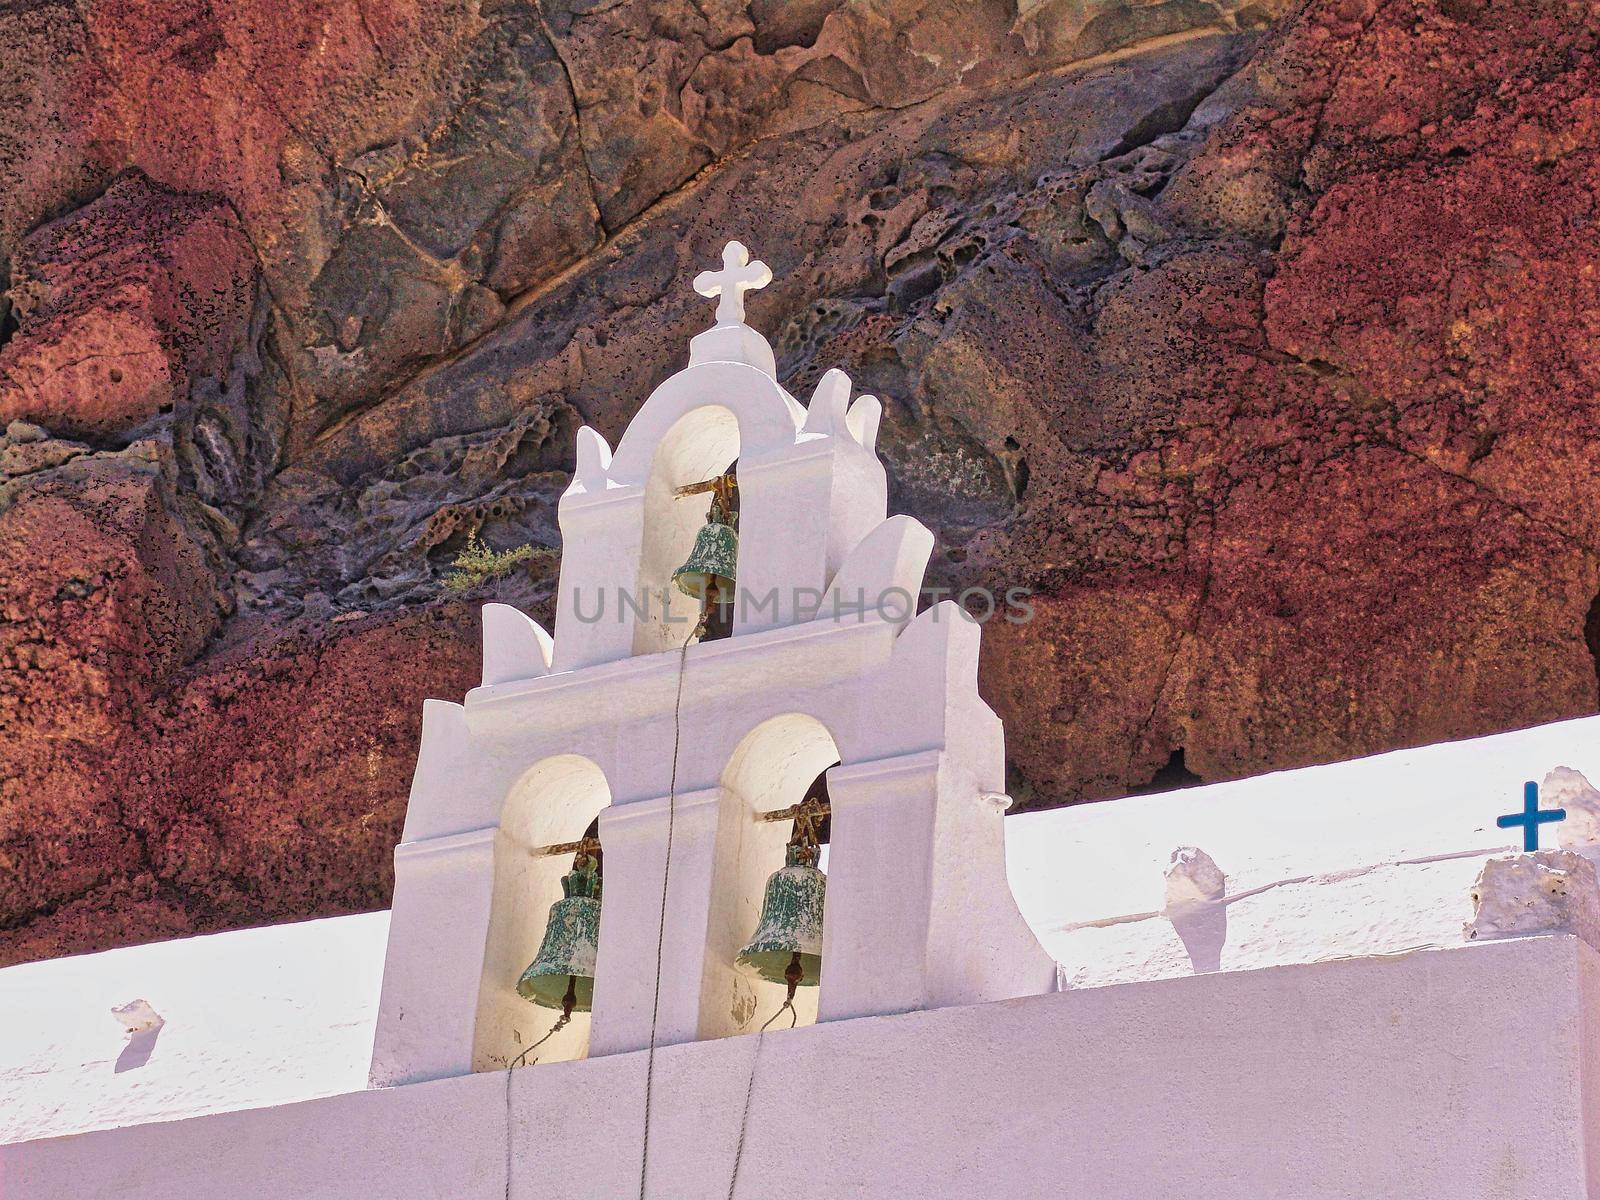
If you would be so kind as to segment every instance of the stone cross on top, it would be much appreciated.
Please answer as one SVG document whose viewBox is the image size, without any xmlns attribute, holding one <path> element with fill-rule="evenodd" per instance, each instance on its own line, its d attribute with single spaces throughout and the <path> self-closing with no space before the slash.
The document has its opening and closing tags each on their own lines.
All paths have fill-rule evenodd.
<svg viewBox="0 0 1600 1200">
<path fill-rule="evenodd" d="M 717 324 L 744 324 L 744 291 L 763 288 L 773 280 L 770 268 L 763 261 L 750 262 L 747 248 L 738 241 L 729 241 L 723 250 L 721 271 L 703 271 L 695 278 L 694 287 L 697 293 L 708 298 L 720 298 L 716 312 Z"/>
</svg>

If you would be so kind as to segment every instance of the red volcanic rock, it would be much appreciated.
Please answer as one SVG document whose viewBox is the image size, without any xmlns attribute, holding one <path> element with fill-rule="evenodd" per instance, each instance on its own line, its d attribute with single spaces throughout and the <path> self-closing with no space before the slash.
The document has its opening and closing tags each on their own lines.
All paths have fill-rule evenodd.
<svg viewBox="0 0 1600 1200">
<path fill-rule="evenodd" d="M 990 621 L 983 630 L 980 694 L 1005 718 L 1012 791 L 1019 809 L 1048 806 L 1061 795 L 1123 795 L 1134 781 L 1145 782 L 1170 760 L 1174 729 L 1168 710 L 1160 705 L 1178 671 L 1187 671 L 1193 652 L 1186 652 L 1184 620 L 1192 615 L 1197 595 L 1194 581 L 1174 572 L 1112 586 L 1099 583 L 1036 593 L 1028 599 L 1028 622 Z"/>
<path fill-rule="evenodd" d="M 1088 426 L 1094 457 L 1034 473 L 1031 504 L 990 553 L 1063 566 L 1041 578 L 1038 628 L 990 629 L 983 688 L 1009 722 L 1012 763 L 1034 801 L 1117 794 L 1143 782 L 1171 753 L 1208 780 L 1506 729 L 1595 711 L 1600 640 L 1600 340 L 1600 253 L 1591 234 L 1600 184 L 1594 97 L 1600 93 L 1593 14 L 1535 6 L 1323 5 L 1287 24 L 1234 85 L 1248 99 L 1179 173 L 1167 191 L 1168 214 L 1223 238 L 1101 289 L 1085 345 L 1091 365 L 1057 397 L 1069 430 Z"/>
<path fill-rule="evenodd" d="M 685 283 L 735 234 L 775 267 L 775 283 L 750 301 L 796 395 L 836 364 L 886 401 L 881 440 L 894 504 L 936 529 L 935 586 L 1033 587 L 1033 621 L 988 624 L 979 685 L 1007 723 L 1012 791 L 1033 807 L 1316 762 L 1594 711 L 1600 650 L 1599 22 L 1591 11 L 1524 0 L 1312 0 L 1259 33 L 1277 5 L 984 4 L 812 0 L 715 7 L 684 2 L 428 4 L 293 0 L 260 14 L 196 0 L 93 0 L 0 12 L 1 83 L 23 119 L 0 118 L 0 271 L 23 319 L 0 355 L 0 417 L 31 420 L 0 439 L 0 738 L 16 750 L 0 769 L 0 958 L 12 960 L 138 939 L 383 904 L 424 696 L 458 697 L 475 675 L 473 606 L 438 606 L 438 579 L 469 533 L 497 548 L 559 544 L 555 513 L 580 422 L 615 437 L 708 317 Z M 497 596 L 536 610 L 553 582 L 544 567 Z"/>
<path fill-rule="evenodd" d="M 96 202 L 33 233 L 22 242 L 12 263 L 11 296 L 21 328 L 0 351 L 0 426 L 24 418 L 74 436 L 108 437 L 124 433 L 179 404 L 198 380 L 223 378 L 241 343 L 254 300 L 255 256 L 231 210 L 224 201 L 175 194 L 135 174 L 119 180 Z"/>
<path fill-rule="evenodd" d="M 392 883 L 392 847 L 399 839 L 425 697 L 461 694 L 477 681 L 476 615 L 459 605 L 306 627 L 216 655 L 148 698 L 91 771 L 79 776 L 70 769 L 85 754 L 63 752 L 0 794 L 0 854 L 12 867 L 0 899 L 0 923 L 33 918 L 0 944 L 0 964 L 156 938 L 383 906 Z"/>
<path fill-rule="evenodd" d="M 1589 551 L 1600 546 L 1600 515 L 1593 502 L 1600 452 L 1600 268 L 1590 224 L 1600 217 L 1600 140 L 1592 89 L 1600 89 L 1600 67 L 1513 96 L 1437 138 L 1452 146 L 1490 134 L 1486 146 L 1464 156 L 1447 151 L 1423 162 L 1350 173 L 1333 183 L 1283 245 L 1279 272 L 1267 290 L 1267 329 L 1272 342 L 1298 359 L 1316 362 L 1369 407 L 1382 410 L 1390 436 L 1407 452 L 1469 482 Z"/>
<path fill-rule="evenodd" d="M 20 481 L 0 493 L 0 709 L 0 929 L 50 910 L 90 889 L 136 872 L 144 852 L 137 835 L 124 820 L 119 785 L 128 748 L 140 741 L 139 725 L 170 674 L 196 653 L 219 624 L 218 593 L 202 556 L 163 501 L 163 484 L 154 462 L 110 456 Z"/>
<path fill-rule="evenodd" d="M 298 628 L 263 645 L 241 645 L 209 659 L 177 681 L 160 706 L 159 735 L 147 741 L 130 784 L 129 806 L 140 815 L 151 875 L 181 898 L 197 929 L 382 907 L 392 884 L 392 848 L 400 837 L 424 698 L 461 695 L 478 681 L 478 617 L 462 604 Z"/>
</svg>

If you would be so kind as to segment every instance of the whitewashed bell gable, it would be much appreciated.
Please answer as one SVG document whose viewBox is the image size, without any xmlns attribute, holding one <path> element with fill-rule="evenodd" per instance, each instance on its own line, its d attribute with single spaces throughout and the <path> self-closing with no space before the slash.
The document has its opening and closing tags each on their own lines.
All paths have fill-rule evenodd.
<svg viewBox="0 0 1600 1200">
<path fill-rule="evenodd" d="M 735 975 L 732 959 L 754 925 L 763 880 L 782 863 L 783 828 L 758 817 L 793 803 L 810 780 L 827 768 L 833 807 L 821 988 L 805 1010 L 823 1021 L 1042 993 L 1054 988 L 1055 968 L 1012 901 L 1004 865 L 1004 749 L 1002 725 L 976 692 L 980 629 L 949 601 L 915 612 L 934 536 L 910 516 L 888 516 L 886 474 L 875 450 L 881 407 L 837 370 L 824 374 L 804 407 L 777 382 L 770 344 L 743 321 L 743 293 L 770 276 L 731 242 L 721 271 L 703 273 L 696 288 L 718 299 L 717 324 L 692 340 L 688 365 L 651 392 L 613 450 L 594 429 L 579 430 L 573 479 L 558 509 L 564 545 L 554 637 L 507 605 L 485 606 L 483 683 L 459 706 L 430 704 L 396 872 L 394 910 L 373 1064 L 375 1082 L 400 1082 L 503 1067 L 542 1027 L 513 984 L 532 954 L 567 861 L 533 855 L 539 846 L 570 841 L 598 816 L 606 877 L 593 1008 L 541 1052 L 546 1062 L 682 1042 L 746 1032 L 775 997 Z M 671 582 L 705 520 L 709 497 L 676 494 L 736 465 L 739 497 L 738 600 L 731 638 L 685 646 L 700 612 Z"/>
</svg>

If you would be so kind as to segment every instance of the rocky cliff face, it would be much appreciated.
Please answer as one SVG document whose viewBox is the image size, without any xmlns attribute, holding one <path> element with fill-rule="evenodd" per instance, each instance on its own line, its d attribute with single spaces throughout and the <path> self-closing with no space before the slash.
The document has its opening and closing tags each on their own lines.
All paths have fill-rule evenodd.
<svg viewBox="0 0 1600 1200">
<path fill-rule="evenodd" d="M 1594 711 L 1600 643 L 1600 249 L 1596 248 L 1597 19 L 1585 7 L 1525 0 L 1312 0 L 1296 8 L 1215 0 L 787 0 L 433 3 L 287 0 L 272 12 L 207 0 L 0 4 L 0 960 L 383 904 L 424 695 L 457 696 L 475 681 L 476 603 L 501 598 L 549 617 L 551 563 L 448 602 L 439 579 L 469 533 L 498 546 L 559 544 L 553 515 L 580 422 L 614 437 L 707 315 L 684 285 L 734 235 L 753 245 L 779 277 L 750 303 L 797 394 L 835 364 L 882 398 L 892 504 L 936 529 L 935 583 L 1034 587 L 1035 620 L 987 629 L 982 688 L 1008 724 L 1014 791 L 1029 806 L 1113 796 L 1157 782 L 1225 778 Z"/>
</svg>

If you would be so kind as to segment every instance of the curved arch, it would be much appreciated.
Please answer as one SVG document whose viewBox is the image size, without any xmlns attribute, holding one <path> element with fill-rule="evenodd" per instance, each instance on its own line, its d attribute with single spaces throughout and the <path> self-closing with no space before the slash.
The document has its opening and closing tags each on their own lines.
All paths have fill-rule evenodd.
<svg viewBox="0 0 1600 1200">
<path fill-rule="evenodd" d="M 723 474 L 740 454 L 740 426 L 733 410 L 719 403 L 705 403 L 684 412 L 655 444 L 645 485 L 639 562 L 633 592 L 636 614 L 632 650 L 635 654 L 656 652 L 678 646 L 699 618 L 699 604 L 672 585 L 672 572 L 684 561 L 707 517 L 711 495 L 679 497 L 676 488 Z"/>
<path fill-rule="evenodd" d="M 732 752 L 721 776 L 722 786 L 740 800 L 751 816 L 791 805 L 818 774 L 839 760 L 837 741 L 822 720 L 805 713 L 791 712 L 766 719 L 745 735 Z"/>
<path fill-rule="evenodd" d="M 685 471 L 704 470 L 700 457 L 708 462 L 731 450 L 721 461 L 724 466 L 738 453 L 757 456 L 794 443 L 804 422 L 805 411 L 766 372 L 739 362 L 711 362 L 694 365 L 672 376 L 655 389 L 634 416 L 612 456 L 608 474 L 614 482 L 625 485 L 642 485 L 650 475 L 661 449 L 685 417 L 693 417 L 685 433 L 685 445 L 695 447 L 689 453 L 696 461 L 683 463 Z M 696 413 L 719 407 L 727 417 L 698 417 Z"/>
<path fill-rule="evenodd" d="M 533 855 L 535 848 L 577 840 L 612 798 L 604 772 L 594 761 L 574 753 L 545 758 L 527 769 L 510 788 L 502 804 L 498 830 L 494 840 L 493 894 L 475 1024 L 473 1062 L 475 1070 L 502 1070 L 553 1023 L 556 1013 L 532 1006 L 515 992 L 516 981 L 539 949 L 551 905 L 562 895 L 561 878 L 571 867 L 572 855 Z M 559 1061 L 586 1056 L 590 1023 L 587 1014 L 575 1014 L 569 1027 L 539 1050 L 540 1061 Z"/>
<path fill-rule="evenodd" d="M 575 839 L 610 801 L 610 788 L 602 769 L 589 758 L 576 754 L 562 754 L 543 759 L 524 772 L 508 791 L 500 810 L 499 833 L 525 849 Z"/>
<path fill-rule="evenodd" d="M 722 807 L 719 814 L 718 843 L 710 913 L 701 1024 L 702 1037 L 721 1037 L 746 1031 L 775 1010 L 784 998 L 784 986 L 748 979 L 733 967 L 734 958 L 755 929 L 768 876 L 783 865 L 790 824 L 758 820 L 760 814 L 795 805 L 816 776 L 840 760 L 836 740 L 820 718 L 794 711 L 769 718 L 747 732 L 732 752 L 721 776 Z M 815 1020 L 818 988 L 804 988 L 795 1000 L 802 1024 Z"/>
</svg>

